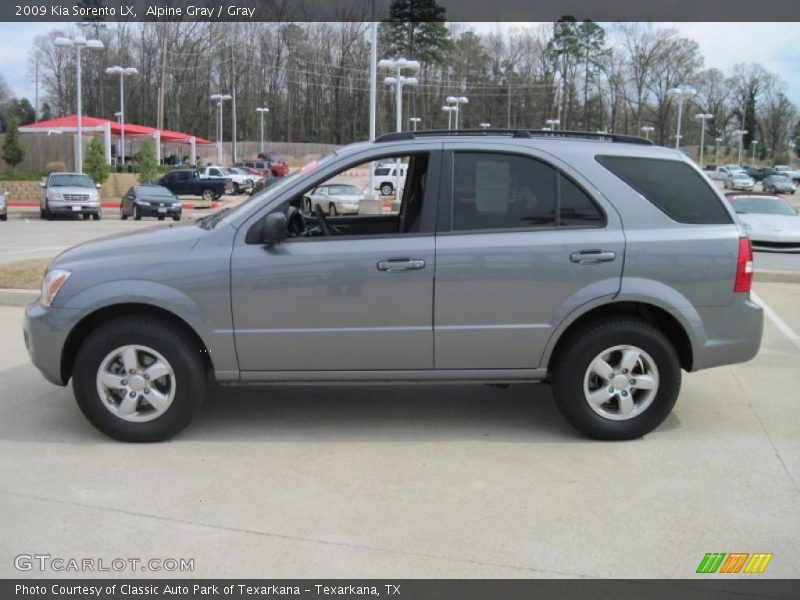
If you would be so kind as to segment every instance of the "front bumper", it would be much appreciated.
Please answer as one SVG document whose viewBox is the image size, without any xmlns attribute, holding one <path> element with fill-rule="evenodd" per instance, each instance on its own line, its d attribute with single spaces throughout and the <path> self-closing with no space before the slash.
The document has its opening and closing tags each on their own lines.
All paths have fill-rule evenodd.
<svg viewBox="0 0 800 600">
<path fill-rule="evenodd" d="M 164 207 L 137 204 L 136 207 L 140 215 L 146 217 L 179 217 L 182 213 L 182 208 L 180 205 Z M 164 212 L 160 212 L 163 208 Z"/>
<path fill-rule="evenodd" d="M 51 213 L 56 214 L 100 214 L 101 210 L 100 202 L 81 202 L 79 203 L 65 202 L 47 201 L 47 207 Z"/>
<path fill-rule="evenodd" d="M 64 345 L 70 332 L 79 318 L 79 311 L 74 309 L 54 308 L 45 308 L 38 300 L 26 306 L 23 330 L 25 345 L 32 362 L 49 382 L 63 387 L 67 382 L 63 380 L 61 370 L 61 362 Z"/>
</svg>

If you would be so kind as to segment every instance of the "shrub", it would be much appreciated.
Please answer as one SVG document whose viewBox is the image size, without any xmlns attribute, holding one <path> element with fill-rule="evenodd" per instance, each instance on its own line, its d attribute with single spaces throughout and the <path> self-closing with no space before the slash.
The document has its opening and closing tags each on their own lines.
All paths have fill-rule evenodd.
<svg viewBox="0 0 800 600">
<path fill-rule="evenodd" d="M 21 140 L 16 121 L 11 119 L 7 125 L 5 136 L 2 147 L 2 158 L 12 169 L 12 174 L 15 170 L 16 166 L 22 162 L 25 156 L 26 149 Z"/>
<path fill-rule="evenodd" d="M 106 161 L 103 147 L 98 138 L 94 137 L 90 142 L 88 146 L 86 159 L 84 165 L 84 170 L 86 174 L 90 176 L 95 183 L 103 184 L 107 179 L 110 171 L 110 166 Z"/>
<path fill-rule="evenodd" d="M 159 166 L 156 160 L 153 143 L 148 140 L 144 140 L 140 145 L 137 155 L 137 160 L 136 171 L 139 175 L 140 182 L 147 183 L 154 181 L 159 176 Z"/>
</svg>

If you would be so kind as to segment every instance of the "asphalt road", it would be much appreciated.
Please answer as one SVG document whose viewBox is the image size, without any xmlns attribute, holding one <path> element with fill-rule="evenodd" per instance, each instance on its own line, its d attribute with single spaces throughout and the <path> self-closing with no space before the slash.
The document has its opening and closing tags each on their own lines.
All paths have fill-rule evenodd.
<svg viewBox="0 0 800 600">
<path fill-rule="evenodd" d="M 800 534 L 800 349 L 800 285 L 757 284 L 757 293 L 781 322 L 767 321 L 761 353 L 749 363 L 686 375 L 676 410 L 658 430 L 638 441 L 605 444 L 580 438 L 558 415 L 548 385 L 515 385 L 505 390 L 480 386 L 352 387 L 256 387 L 223 391 L 209 399 L 191 427 L 171 442 L 147 445 L 122 444 L 103 437 L 82 418 L 69 390 L 48 384 L 28 362 L 21 335 L 22 309 L 0 307 L 0 533 L 0 577 L 39 577 L 43 573 L 14 571 L 12 558 L 21 553 L 46 553 L 59 557 L 194 559 L 195 571 L 172 576 L 267 578 L 400 577 L 566 577 L 691 578 L 706 552 L 770 552 L 775 554 L 763 577 L 796 577 Z M 105 576 L 159 576 L 165 573 L 123 571 Z"/>
</svg>

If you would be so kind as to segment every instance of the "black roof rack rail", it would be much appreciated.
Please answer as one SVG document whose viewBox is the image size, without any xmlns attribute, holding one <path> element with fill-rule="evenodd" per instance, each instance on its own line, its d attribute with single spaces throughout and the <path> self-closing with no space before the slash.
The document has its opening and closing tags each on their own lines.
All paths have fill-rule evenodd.
<svg viewBox="0 0 800 600">
<path fill-rule="evenodd" d="M 622 134 L 589 132 L 564 130 L 500 129 L 459 129 L 457 130 L 424 130 L 404 132 L 387 133 L 376 138 L 375 143 L 399 141 L 409 141 L 429 136 L 457 137 L 462 136 L 482 136 L 505 135 L 517 138 L 549 137 L 558 138 L 572 138 L 592 140 L 605 140 L 617 143 L 626 143 L 644 145 L 653 145 L 652 141 L 642 137 Z"/>
</svg>

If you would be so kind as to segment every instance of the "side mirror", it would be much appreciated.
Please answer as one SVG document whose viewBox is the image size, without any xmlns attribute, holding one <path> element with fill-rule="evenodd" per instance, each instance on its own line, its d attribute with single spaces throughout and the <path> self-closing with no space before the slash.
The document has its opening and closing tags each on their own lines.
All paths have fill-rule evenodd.
<svg viewBox="0 0 800 600">
<path fill-rule="evenodd" d="M 102 185 L 99 183 L 98 182 L 95 186 L 98 190 L 102 188 Z"/>
<path fill-rule="evenodd" d="M 46 188 L 46 183 L 44 182 L 40 182 L 39 184 L 40 188 Z"/>
<path fill-rule="evenodd" d="M 273 244 L 283 242 L 287 236 L 287 220 L 286 215 L 281 212 L 276 212 L 268 215 L 265 219 L 262 236 L 263 236 L 263 242 L 267 244 Z"/>
</svg>

